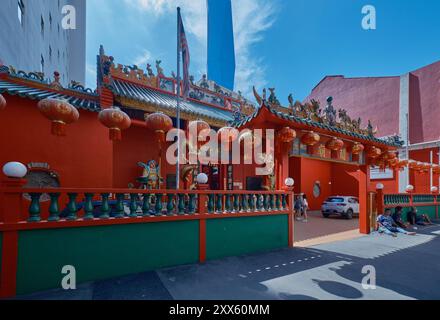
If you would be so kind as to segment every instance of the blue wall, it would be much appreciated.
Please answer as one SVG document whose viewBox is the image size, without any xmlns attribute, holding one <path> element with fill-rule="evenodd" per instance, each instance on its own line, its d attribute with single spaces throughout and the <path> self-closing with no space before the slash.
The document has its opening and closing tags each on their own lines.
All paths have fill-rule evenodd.
<svg viewBox="0 0 440 320">
<path fill-rule="evenodd" d="M 234 89 L 235 65 L 235 53 L 233 27 L 231 0 L 207 0 L 208 14 L 208 79 L 214 81 L 218 84 L 232 90 Z"/>
</svg>

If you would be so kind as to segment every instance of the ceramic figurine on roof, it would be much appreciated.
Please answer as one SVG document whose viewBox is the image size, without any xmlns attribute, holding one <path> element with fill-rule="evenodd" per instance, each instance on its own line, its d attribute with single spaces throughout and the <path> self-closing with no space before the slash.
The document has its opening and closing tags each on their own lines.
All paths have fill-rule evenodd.
<svg viewBox="0 0 440 320">
<path fill-rule="evenodd" d="M 146 69 L 147 67 L 147 73 L 149 77 L 153 77 L 155 76 L 153 71 L 152 68 L 151 64 L 148 63 Z"/>
<path fill-rule="evenodd" d="M 53 89 L 58 90 L 62 90 L 63 88 L 63 87 L 60 82 L 60 76 L 59 72 L 55 71 L 54 74 L 54 78 L 53 83 L 52 81 L 50 85 Z"/>
<path fill-rule="evenodd" d="M 325 120 L 326 124 L 330 125 L 331 126 L 336 126 L 336 111 L 332 104 L 333 100 L 333 97 L 328 97 L 327 100 L 327 105 L 325 109 L 324 108 Z"/>
<path fill-rule="evenodd" d="M 280 106 L 280 103 L 276 96 L 275 92 L 275 88 L 269 88 L 270 94 L 268 102 L 271 104 L 275 105 Z"/>
<path fill-rule="evenodd" d="M 161 65 L 162 61 L 160 60 L 156 60 L 156 64 L 157 74 L 160 76 L 164 76 L 163 69 L 160 65 Z"/>
<path fill-rule="evenodd" d="M 209 85 L 207 81 L 207 77 L 206 74 L 203 74 L 202 79 L 199 86 L 206 89 L 209 89 Z"/>
</svg>

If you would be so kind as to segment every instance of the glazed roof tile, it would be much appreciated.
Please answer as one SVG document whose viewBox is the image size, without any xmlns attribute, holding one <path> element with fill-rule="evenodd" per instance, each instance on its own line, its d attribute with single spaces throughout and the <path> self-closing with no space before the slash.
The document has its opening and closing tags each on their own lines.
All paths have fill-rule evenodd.
<svg viewBox="0 0 440 320">
<path fill-rule="evenodd" d="M 168 109 L 176 109 L 177 105 L 176 96 L 171 93 L 167 93 L 154 89 L 119 80 L 114 80 L 112 86 L 113 93 L 117 96 L 136 100 L 143 103 L 147 103 Z M 233 116 L 232 112 L 209 106 L 192 101 L 186 101 L 182 100 L 180 105 L 181 111 L 198 116 L 204 117 L 227 122 L 233 121 Z"/>
</svg>

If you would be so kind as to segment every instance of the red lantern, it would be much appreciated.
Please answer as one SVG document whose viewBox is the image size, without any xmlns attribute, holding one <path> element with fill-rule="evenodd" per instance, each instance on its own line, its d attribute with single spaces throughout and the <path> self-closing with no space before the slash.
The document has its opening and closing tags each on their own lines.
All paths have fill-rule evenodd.
<svg viewBox="0 0 440 320">
<path fill-rule="evenodd" d="M 238 139 L 239 133 L 237 129 L 230 127 L 224 127 L 220 129 L 219 130 L 217 134 L 220 140 L 221 139 L 224 137 L 226 137 L 227 141 L 225 141 L 225 143 L 232 142 L 236 141 Z"/>
<path fill-rule="evenodd" d="M 409 160 L 408 163 L 409 168 L 413 170 L 418 170 L 418 164 L 417 162 L 413 160 Z"/>
<path fill-rule="evenodd" d="M 439 174 L 440 172 L 440 166 L 438 164 L 434 164 L 432 165 L 433 173 L 435 174 Z"/>
<path fill-rule="evenodd" d="M 76 122 L 79 118 L 79 114 L 78 110 L 65 100 L 53 99 L 50 98 L 42 100 L 38 103 L 38 107 L 41 113 L 47 118 L 52 121 L 52 134 L 59 136 L 66 136 L 66 125 Z"/>
<path fill-rule="evenodd" d="M 371 146 L 367 151 L 367 157 L 371 159 L 375 159 L 379 158 L 382 153 L 381 149 L 378 148 L 374 146 Z"/>
<path fill-rule="evenodd" d="M 161 112 L 157 112 L 157 113 L 150 114 L 146 116 L 146 120 L 147 128 L 155 132 L 156 135 L 160 143 L 164 142 L 165 140 L 165 134 L 170 130 L 173 128 L 173 124 L 172 119 L 168 116 Z"/>
<path fill-rule="evenodd" d="M 207 142 L 203 142 L 199 141 L 200 133 L 203 131 L 207 131 L 211 130 L 211 129 L 210 125 L 206 122 L 200 119 L 196 121 L 191 121 L 189 125 L 191 129 L 195 127 L 197 130 L 197 146 L 199 150 L 201 146 Z M 190 141 L 192 140 L 191 138 Z"/>
<path fill-rule="evenodd" d="M 0 94 L 0 111 L 6 108 L 7 102 L 6 104 L 6 99 L 4 98 L 2 94 Z"/>
<path fill-rule="evenodd" d="M 282 143 L 290 143 L 294 141 L 296 137 L 296 132 L 295 130 L 290 128 L 291 127 L 285 127 L 278 132 L 278 137 Z"/>
<path fill-rule="evenodd" d="M 129 116 L 125 112 L 121 111 L 118 107 L 114 107 L 105 109 L 100 112 L 98 116 L 99 121 L 105 126 L 109 129 L 109 138 L 113 141 L 117 141 L 121 140 L 122 136 L 121 131 L 128 129 L 131 125 L 131 120 Z"/>
<path fill-rule="evenodd" d="M 313 146 L 317 144 L 320 140 L 320 135 L 312 131 L 310 131 L 303 135 L 301 142 L 305 145 L 309 146 Z"/>
<path fill-rule="evenodd" d="M 343 148 L 344 144 L 345 143 L 341 140 L 337 138 L 333 138 L 327 142 L 326 147 L 328 149 L 332 151 L 339 151 Z"/>
<path fill-rule="evenodd" d="M 365 147 L 361 144 L 357 142 L 355 142 L 352 148 L 352 154 L 354 155 L 358 155 L 362 152 L 364 151 Z"/>
</svg>

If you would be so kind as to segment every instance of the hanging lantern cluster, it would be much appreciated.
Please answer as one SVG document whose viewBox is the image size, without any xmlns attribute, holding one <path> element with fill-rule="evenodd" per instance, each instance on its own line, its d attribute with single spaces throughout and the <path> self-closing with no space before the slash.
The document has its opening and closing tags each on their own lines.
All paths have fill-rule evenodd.
<svg viewBox="0 0 440 320">
<path fill-rule="evenodd" d="M 310 131 L 303 135 L 301 140 L 302 144 L 306 145 L 307 146 L 313 146 L 317 144 L 320 140 L 320 135 L 312 131 Z"/>
<path fill-rule="evenodd" d="M 440 174 L 440 165 L 436 164 L 434 164 L 433 163 L 432 168 L 434 174 Z"/>
<path fill-rule="evenodd" d="M 51 131 L 53 135 L 60 136 L 66 136 L 66 125 L 76 122 L 79 118 L 79 114 L 78 110 L 65 100 L 55 99 L 49 98 L 42 100 L 38 103 L 38 108 L 43 115 L 52 122 L 52 127 Z"/>
<path fill-rule="evenodd" d="M 6 108 L 7 103 L 5 98 L 4 98 L 2 94 L 0 94 L 0 111 Z"/>
<path fill-rule="evenodd" d="M 373 159 L 373 160 L 377 159 L 381 156 L 382 152 L 381 149 L 374 146 L 372 146 L 368 148 L 366 152 L 368 158 Z"/>
<path fill-rule="evenodd" d="M 353 155 L 357 155 L 361 154 L 364 150 L 365 149 L 364 145 L 360 144 L 362 143 L 355 142 L 353 146 L 352 147 L 352 153 Z"/>
<path fill-rule="evenodd" d="M 278 136 L 279 140 L 283 143 L 290 143 L 294 141 L 297 135 L 295 130 L 289 127 L 284 127 L 278 132 Z"/>
<path fill-rule="evenodd" d="M 105 126 L 109 129 L 109 136 L 110 140 L 115 141 L 120 141 L 122 138 L 122 130 L 128 129 L 131 125 L 131 120 L 129 116 L 125 112 L 121 111 L 118 107 L 114 107 L 105 109 L 100 112 L 98 116 L 99 121 Z"/>
<path fill-rule="evenodd" d="M 333 138 L 326 143 L 326 148 L 330 150 L 335 152 L 339 151 L 343 148 L 344 144 L 344 143 L 341 139 L 335 138 Z"/>
<path fill-rule="evenodd" d="M 157 112 L 157 113 L 150 114 L 145 117 L 146 124 L 148 129 L 152 130 L 155 134 L 160 144 L 161 144 L 165 141 L 166 133 L 173 128 L 173 124 L 172 119 L 168 116 L 161 112 Z"/>
<path fill-rule="evenodd" d="M 220 140 L 221 139 L 226 138 L 226 141 L 223 142 L 228 143 L 229 143 L 233 142 L 237 140 L 239 136 L 239 134 L 238 130 L 232 127 L 224 127 L 220 129 L 219 130 L 217 134 Z"/>
</svg>

